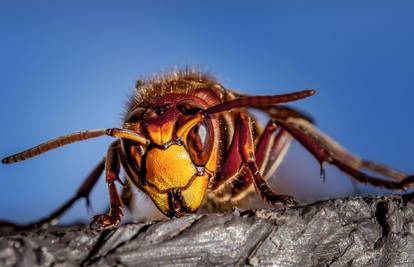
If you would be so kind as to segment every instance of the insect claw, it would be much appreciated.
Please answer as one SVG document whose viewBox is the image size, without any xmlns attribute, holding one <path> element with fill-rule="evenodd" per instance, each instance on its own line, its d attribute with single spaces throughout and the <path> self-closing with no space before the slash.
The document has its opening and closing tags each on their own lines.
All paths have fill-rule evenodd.
<svg viewBox="0 0 414 267">
<path fill-rule="evenodd" d="M 111 208 L 108 214 L 102 214 L 93 216 L 92 220 L 89 226 L 91 230 L 95 230 L 99 231 L 112 229 L 117 227 L 121 223 L 121 219 L 123 215 L 123 212 L 121 208 L 115 207 L 116 208 Z"/>
<path fill-rule="evenodd" d="M 285 207 L 290 207 L 298 205 L 298 202 L 292 197 L 289 196 L 281 202 Z"/>
<path fill-rule="evenodd" d="M 402 186 L 402 190 L 406 191 L 407 190 L 411 187 L 414 182 L 414 175 L 410 175 L 412 176 L 408 176 L 401 181 L 400 184 Z"/>
<path fill-rule="evenodd" d="M 324 161 L 320 162 L 320 177 L 322 180 L 324 184 L 326 180 L 326 172 L 324 166 L 324 162 L 322 162 Z"/>
<path fill-rule="evenodd" d="M 92 214 L 95 213 L 89 196 L 87 196 L 85 197 L 87 212 L 88 214 Z"/>
</svg>

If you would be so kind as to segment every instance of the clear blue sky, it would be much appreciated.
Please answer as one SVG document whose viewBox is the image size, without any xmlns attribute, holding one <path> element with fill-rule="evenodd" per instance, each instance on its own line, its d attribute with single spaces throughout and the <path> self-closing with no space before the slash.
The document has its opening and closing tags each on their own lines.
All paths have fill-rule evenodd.
<svg viewBox="0 0 414 267">
<path fill-rule="evenodd" d="M 414 172 L 413 104 L 414 92 L 414 3 L 408 1 L 284 1 L 162 1 L 90 1 L 0 1 L 0 106 L 2 130 L 0 134 L 0 157 L 14 153 L 48 139 L 67 133 L 85 129 L 118 126 L 125 101 L 133 88 L 136 79 L 169 70 L 173 67 L 196 66 L 215 75 L 226 86 L 252 94 L 269 94 L 286 92 L 306 88 L 317 88 L 318 94 L 310 99 L 294 104 L 316 117 L 318 126 L 352 151 L 362 156 L 384 162 L 407 172 Z M 84 177 L 105 153 L 109 137 L 70 146 L 19 164 L 0 166 L 0 219 L 10 219 L 26 222 L 39 217 L 52 210 L 73 193 Z M 92 196 L 97 211 L 108 202 L 103 180 Z M 313 160 L 304 151 L 289 156 L 289 166 L 297 166 Z M 82 202 L 64 220 L 87 218 Z M 333 190 L 344 185 L 338 180 L 325 185 Z M 319 170 L 316 165 L 306 171 L 317 179 Z"/>
</svg>

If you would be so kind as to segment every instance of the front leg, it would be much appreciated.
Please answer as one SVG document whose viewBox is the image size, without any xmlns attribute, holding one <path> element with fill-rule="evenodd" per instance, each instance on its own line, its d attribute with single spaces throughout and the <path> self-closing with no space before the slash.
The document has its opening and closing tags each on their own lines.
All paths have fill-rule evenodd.
<svg viewBox="0 0 414 267">
<path fill-rule="evenodd" d="M 268 180 L 271 175 L 275 173 L 286 154 L 288 148 L 293 138 L 285 130 L 281 129 L 276 133 L 279 127 L 272 121 L 269 121 L 264 130 L 260 135 L 255 150 L 255 157 L 256 163 L 264 180 Z M 232 195 L 232 199 L 237 200 L 243 198 L 250 190 L 250 186 L 254 183 L 250 171 L 243 170 L 246 172 L 241 177 L 232 182 L 231 189 Z"/>
<path fill-rule="evenodd" d="M 282 203 L 286 205 L 292 205 L 296 203 L 292 196 L 285 195 L 279 194 L 273 191 L 269 186 L 260 173 L 258 165 L 256 161 L 254 149 L 253 139 L 250 127 L 250 122 L 248 116 L 244 113 L 240 113 L 237 122 L 240 126 L 239 138 L 241 140 L 239 149 L 243 164 L 243 168 L 245 168 L 246 172 L 246 178 L 253 180 L 256 190 L 261 196 L 264 200 L 270 204 L 274 205 L 278 203 Z"/>
<path fill-rule="evenodd" d="M 259 150 L 255 152 L 249 117 L 246 113 L 235 113 L 235 127 L 232 142 L 223 165 L 220 172 L 216 178 L 212 183 L 212 190 L 218 189 L 225 184 L 231 184 L 231 190 L 230 194 L 233 198 L 241 193 L 253 183 L 257 191 L 262 197 L 266 201 L 271 204 L 281 203 L 288 204 L 294 204 L 293 197 L 275 193 L 267 184 L 261 175 L 258 167 L 266 163 L 266 155 L 264 147 L 274 138 L 274 129 L 272 124 L 268 126 L 258 145 Z M 280 142 L 282 138 L 276 142 L 283 147 Z"/>
<path fill-rule="evenodd" d="M 110 208 L 108 214 L 103 214 L 94 216 L 90 225 L 91 228 L 95 230 L 103 230 L 112 229 L 116 227 L 120 224 L 123 213 L 122 209 L 124 206 L 117 189 L 114 181 L 120 181 L 119 177 L 120 165 L 119 146 L 120 144 L 119 139 L 111 144 L 108 150 L 106 159 L 105 163 L 105 167 L 106 181 L 108 186 L 110 201 Z"/>
</svg>

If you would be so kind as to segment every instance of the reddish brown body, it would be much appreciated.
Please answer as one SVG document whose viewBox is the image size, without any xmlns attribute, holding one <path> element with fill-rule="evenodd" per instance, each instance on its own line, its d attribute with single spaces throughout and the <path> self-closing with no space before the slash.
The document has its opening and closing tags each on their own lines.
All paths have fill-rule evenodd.
<svg viewBox="0 0 414 267">
<path fill-rule="evenodd" d="M 254 190 L 266 201 L 271 204 L 282 203 L 288 206 L 295 203 L 292 197 L 278 194 L 268 186 L 266 181 L 276 170 L 293 138 L 299 141 L 320 162 L 322 176 L 324 162 L 333 164 L 360 182 L 402 191 L 414 181 L 414 176 L 409 176 L 382 165 L 361 159 L 349 153 L 327 136 L 315 128 L 308 117 L 300 112 L 278 104 L 297 100 L 314 95 L 315 90 L 307 90 L 284 95 L 262 96 L 251 96 L 243 95 L 227 89 L 210 77 L 195 71 L 183 71 L 171 73 L 145 82 L 137 82 L 137 91 L 130 102 L 121 128 L 115 128 L 84 131 L 60 137 L 4 159 L 2 163 L 11 163 L 23 160 L 69 143 L 105 135 L 117 138 L 110 146 L 106 157 L 87 178 L 78 191 L 76 195 L 51 215 L 29 226 L 37 226 L 49 223 L 58 217 L 72 205 L 74 201 L 82 197 L 87 197 L 104 169 L 110 197 L 110 209 L 108 213 L 94 217 L 91 226 L 98 229 L 107 229 L 115 227 L 120 223 L 123 212 L 124 203 L 129 204 L 131 199 L 130 186 L 134 185 L 149 196 L 162 213 L 170 217 L 196 212 L 205 200 L 205 194 L 213 195 L 216 202 L 236 202 Z M 262 130 L 247 108 L 256 108 L 269 114 L 269 123 Z M 385 180 L 361 172 L 363 167 L 393 180 Z M 119 181 L 125 186 L 121 197 L 115 185 L 115 181 Z M 128 179 L 123 181 L 118 177 L 122 165 Z"/>
</svg>

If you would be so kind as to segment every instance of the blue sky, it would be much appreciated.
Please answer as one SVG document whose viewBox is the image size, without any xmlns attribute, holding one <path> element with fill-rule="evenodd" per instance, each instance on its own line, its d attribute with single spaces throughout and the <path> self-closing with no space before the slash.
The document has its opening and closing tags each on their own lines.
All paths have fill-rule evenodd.
<svg viewBox="0 0 414 267">
<path fill-rule="evenodd" d="M 62 134 L 87 129 L 118 126 L 124 105 L 133 88 L 136 79 L 167 71 L 175 67 L 195 66 L 216 76 L 225 86 L 253 94 L 273 94 L 308 88 L 318 89 L 318 95 L 294 105 L 316 117 L 318 126 L 352 151 L 364 157 L 387 163 L 407 172 L 414 172 L 412 108 L 414 67 L 414 4 L 409 1 L 325 1 L 229 1 L 225 3 L 221 1 L 103 1 L 0 1 L 0 107 L 2 127 L 0 134 L 0 158 Z M 16 165 L 0 165 L 0 219 L 9 219 L 26 222 L 46 214 L 72 194 L 92 167 L 104 154 L 111 139 L 103 138 L 69 146 Z M 311 163 L 304 173 L 318 181 L 319 170 L 307 153 L 295 146 L 282 173 Z M 328 175 L 341 177 L 322 186 L 330 197 L 335 190 L 349 189 L 349 180 L 330 167 Z M 96 211 L 106 204 L 108 197 L 102 180 L 92 197 Z M 81 202 L 64 218 L 65 222 L 88 217 Z M 303 184 L 292 181 L 289 190 L 299 190 Z"/>
</svg>

